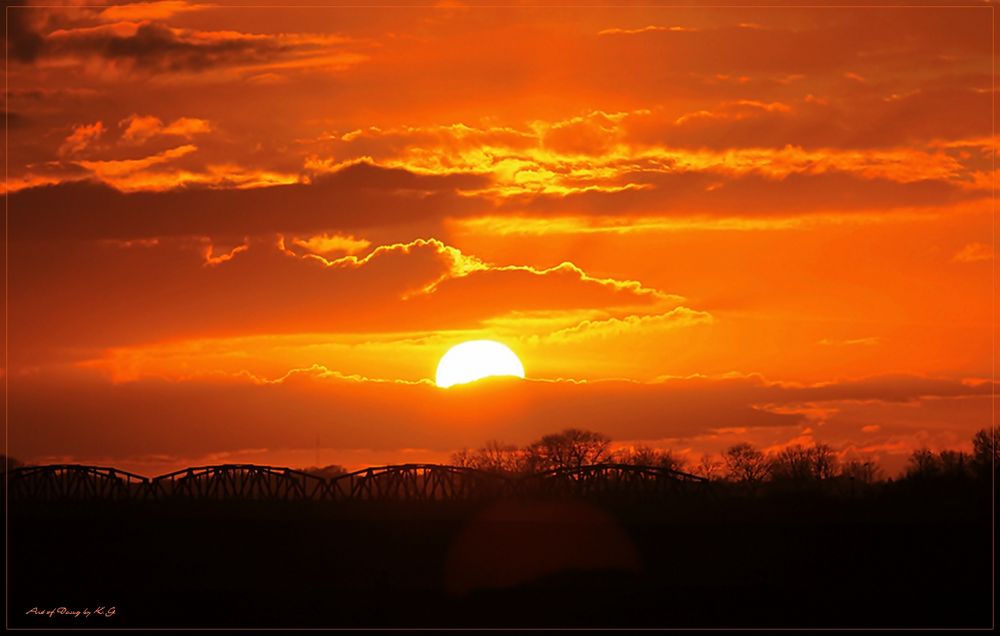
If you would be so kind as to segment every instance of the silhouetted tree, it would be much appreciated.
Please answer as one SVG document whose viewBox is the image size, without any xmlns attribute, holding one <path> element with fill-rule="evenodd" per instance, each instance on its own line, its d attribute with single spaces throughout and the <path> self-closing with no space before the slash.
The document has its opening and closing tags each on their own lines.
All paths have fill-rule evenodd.
<svg viewBox="0 0 1000 636">
<path fill-rule="evenodd" d="M 601 463 L 610 459 L 610 438 L 603 434 L 591 431 L 570 428 L 558 433 L 547 435 L 528 446 L 525 453 L 526 467 L 530 470 L 544 470 L 562 468 L 577 468 L 585 465 Z"/>
<path fill-rule="evenodd" d="M 875 462 L 871 460 L 861 460 L 855 459 L 845 463 L 840 467 L 839 475 L 862 484 L 872 484 L 883 479 L 884 473 L 879 465 Z"/>
<path fill-rule="evenodd" d="M 832 478 L 836 473 L 838 466 L 838 459 L 832 447 L 827 444 L 816 444 L 809 450 L 815 478 L 823 480 Z"/>
<path fill-rule="evenodd" d="M 341 465 L 332 464 L 322 467 L 311 467 L 300 469 L 304 472 L 325 478 L 335 477 L 349 472 Z"/>
<path fill-rule="evenodd" d="M 678 471 L 683 469 L 684 461 L 676 456 L 668 450 L 657 449 L 646 446 L 636 446 L 638 447 L 621 449 L 611 454 L 611 461 L 617 463 L 641 466 L 649 466 Z"/>
<path fill-rule="evenodd" d="M 938 461 L 942 475 L 949 478 L 966 478 L 972 476 L 972 464 L 971 457 L 966 453 L 961 451 L 947 450 L 943 450 L 938 455 Z"/>
<path fill-rule="evenodd" d="M 467 447 L 463 447 L 463 448 L 452 453 L 450 457 L 450 465 L 466 468 L 471 468 L 473 460 L 473 451 Z"/>
<path fill-rule="evenodd" d="M 695 474 L 710 480 L 717 480 L 723 478 L 725 474 L 725 465 L 723 461 L 716 456 L 708 454 L 704 454 L 692 469 Z"/>
<path fill-rule="evenodd" d="M 997 444 L 1000 437 L 1000 427 L 991 427 L 978 430 L 973 438 L 973 452 L 972 461 L 973 467 L 977 474 L 988 477 L 996 470 L 997 463 L 1000 458 L 1000 445 Z"/>
<path fill-rule="evenodd" d="M 769 470 L 772 478 L 779 481 L 796 482 L 804 482 L 813 480 L 812 462 L 807 448 L 800 445 L 794 445 L 783 449 L 770 459 Z"/>
<path fill-rule="evenodd" d="M 941 471 L 940 461 L 934 452 L 926 448 L 922 448 L 913 452 L 910 457 L 906 472 L 907 478 L 926 479 L 937 477 Z"/>
<path fill-rule="evenodd" d="M 6 470 L 13 470 L 20 467 L 25 465 L 24 463 L 12 457 L 7 456 L 0 454 L 0 471 L 4 470 L 6 466 Z"/>
<path fill-rule="evenodd" d="M 961 451 L 949 450 L 944 450 L 939 453 L 935 453 L 926 448 L 922 448 L 913 452 L 910 458 L 905 477 L 909 480 L 925 483 L 933 481 L 940 482 L 967 481 L 976 476 L 976 464 L 973 456 Z"/>
<path fill-rule="evenodd" d="M 748 443 L 741 443 L 733 446 L 726 450 L 723 457 L 727 476 L 730 480 L 754 484 L 759 483 L 765 479 L 768 473 L 769 463 L 763 452 Z"/>
<path fill-rule="evenodd" d="M 836 455 L 831 447 L 825 444 L 820 444 L 810 447 L 804 447 L 800 445 L 788 446 L 771 459 L 770 468 L 770 475 L 776 480 L 803 483 L 828 479 L 834 476 L 837 465 Z"/>
<path fill-rule="evenodd" d="M 463 449 L 451 457 L 454 465 L 492 472 L 505 472 L 510 473 L 519 472 L 525 469 L 525 451 L 512 444 L 508 444 L 495 440 L 490 440 L 482 447 L 476 450 Z"/>
</svg>

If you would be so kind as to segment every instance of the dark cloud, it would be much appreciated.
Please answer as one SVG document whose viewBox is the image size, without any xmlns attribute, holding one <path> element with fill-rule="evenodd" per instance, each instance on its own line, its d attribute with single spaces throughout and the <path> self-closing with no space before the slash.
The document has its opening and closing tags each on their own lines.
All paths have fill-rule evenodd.
<svg viewBox="0 0 1000 636">
<path fill-rule="evenodd" d="M 645 188 L 613 192 L 590 191 L 561 194 L 525 194 L 499 199 L 462 193 L 491 186 L 491 177 L 468 173 L 431 175 L 358 163 L 306 183 L 247 189 L 182 188 L 160 192 L 121 192 L 109 186 L 90 182 L 75 182 L 25 189 L 9 195 L 10 240 L 15 241 L 59 239 L 127 239 L 173 236 L 239 237 L 280 232 L 362 231 L 387 226 L 502 211 L 543 217 L 558 214 L 779 216 L 838 211 L 884 211 L 896 208 L 939 206 L 986 197 L 989 193 L 937 178 L 902 182 L 833 171 L 816 174 L 793 173 L 779 179 L 751 173 L 735 176 L 712 171 L 686 172 L 643 171 L 623 173 L 618 182 L 641 184 Z"/>
<path fill-rule="evenodd" d="M 957 184 L 943 180 L 927 179 L 904 183 L 888 179 L 868 178 L 837 171 L 815 174 L 793 173 L 779 179 L 755 174 L 731 176 L 715 172 L 649 172 L 624 174 L 619 180 L 651 187 L 615 192 L 588 191 L 559 195 L 529 195 L 510 197 L 501 204 L 500 210 L 526 211 L 536 214 L 651 215 L 660 216 L 683 215 L 772 216 L 834 212 L 865 211 L 882 212 L 896 208 L 937 206 L 990 196 L 988 191 L 964 189 Z"/>
<path fill-rule="evenodd" d="M 23 190 L 10 195 L 9 212 L 11 240 L 76 239 L 123 239 L 187 235 L 237 236 L 284 232 L 303 232 L 361 228 L 439 218 L 487 208 L 487 203 L 458 195 L 459 190 L 483 188 L 489 184 L 489 177 L 469 174 L 426 175 L 361 163 L 313 179 L 311 183 L 238 190 L 228 189 L 188 188 L 159 192 L 123 193 L 107 185 L 89 182 L 74 182 Z"/>
<path fill-rule="evenodd" d="M 5 12 L 7 37 L 6 44 L 7 56 L 14 61 L 24 63 L 33 63 L 42 53 L 45 46 L 45 37 L 38 30 L 37 18 L 38 14 L 37 10 L 27 7 L 7 7 Z"/>
<path fill-rule="evenodd" d="M 290 58 L 301 59 L 314 55 L 323 56 L 340 51 L 346 39 L 333 36 L 242 33 L 230 29 L 224 32 L 202 31 L 174 28 L 162 22 L 154 21 L 108 23 L 98 19 L 97 7 L 68 7 L 64 9 L 28 7 L 11 13 L 7 51 L 13 61 L 30 64 L 45 58 L 56 58 L 80 63 L 100 58 L 115 68 L 153 73 L 199 72 L 222 67 L 259 65 Z"/>
<path fill-rule="evenodd" d="M 196 41 L 185 39 L 176 31 L 160 23 L 147 23 L 140 26 L 133 35 L 125 36 L 117 35 L 109 30 L 88 30 L 70 31 L 59 37 L 48 36 L 41 53 L 48 56 L 77 58 L 95 56 L 114 61 L 126 61 L 138 69 L 158 72 L 201 71 L 220 66 L 239 64 L 262 63 L 298 48 L 283 44 L 271 38 L 239 37 L 214 41 Z"/>
<path fill-rule="evenodd" d="M 0 115 L 0 120 L 2 120 L 4 127 L 10 129 L 20 128 L 25 125 L 26 119 L 24 116 L 18 113 L 5 110 Z"/>
<path fill-rule="evenodd" d="M 661 145 L 670 147 L 726 149 L 741 148 L 782 148 L 789 145 L 807 148 L 845 148 L 868 149 L 917 145 L 934 140 L 985 138 L 991 134 L 992 97 L 989 77 L 966 77 L 961 84 L 920 89 L 904 95 L 894 95 L 880 90 L 875 94 L 852 98 L 830 99 L 813 97 L 784 104 L 771 104 L 746 100 L 725 102 L 708 110 L 692 113 L 675 121 L 674 117 L 634 116 L 624 121 L 625 139 L 639 147 Z"/>
<path fill-rule="evenodd" d="M 950 379 L 936 378 L 902 374 L 871 377 L 859 380 L 840 381 L 808 386 L 784 385 L 779 384 L 771 385 L 768 389 L 769 399 L 777 403 L 798 403 L 844 401 L 855 401 L 910 402 L 928 396 L 946 398 L 978 395 L 987 397 L 991 391 L 991 384 L 987 382 L 972 384 L 961 383 Z"/>
<path fill-rule="evenodd" d="M 749 75 L 772 72 L 811 74 L 862 66 L 878 65 L 884 70 L 911 72 L 916 64 L 939 69 L 959 68 L 973 57 L 988 61 L 991 31 L 988 7 L 959 9 L 945 7 L 911 10 L 888 7 L 856 11 L 837 9 L 783 7 L 779 13 L 775 9 L 743 12 L 747 16 L 743 24 L 704 28 L 670 28 L 674 23 L 667 14 L 649 28 L 608 29 L 599 37 L 605 52 L 621 59 L 636 60 L 645 55 L 647 62 L 636 66 L 651 69 L 648 59 L 660 60 L 669 64 L 655 65 L 703 73 L 744 73 Z M 794 27 L 780 26 L 788 19 Z"/>
</svg>

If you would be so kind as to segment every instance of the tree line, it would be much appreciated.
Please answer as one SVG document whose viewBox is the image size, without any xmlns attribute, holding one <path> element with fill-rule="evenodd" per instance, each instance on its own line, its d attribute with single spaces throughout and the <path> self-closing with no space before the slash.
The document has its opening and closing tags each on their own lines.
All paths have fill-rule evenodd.
<svg viewBox="0 0 1000 636">
<path fill-rule="evenodd" d="M 463 449 L 453 454 L 450 461 L 453 465 L 500 473 L 533 473 L 559 469 L 572 469 L 594 464 L 615 463 L 650 466 L 675 470 L 683 469 L 683 461 L 669 451 L 642 446 L 633 449 L 611 450 L 611 439 L 607 436 L 593 431 L 570 428 L 557 433 L 549 434 L 524 447 L 508 444 L 495 440 L 488 441 L 483 447 L 476 449 Z"/>
<path fill-rule="evenodd" d="M 842 460 L 831 445 L 820 443 L 811 446 L 793 445 L 774 452 L 766 452 L 748 442 L 731 445 L 719 456 L 706 455 L 693 464 L 669 450 L 640 446 L 614 450 L 610 437 L 593 431 L 569 428 L 557 433 L 549 434 L 523 447 L 492 440 L 477 449 L 465 448 L 453 454 L 450 461 L 453 465 L 506 474 L 522 474 L 608 463 L 655 467 L 691 473 L 712 480 L 753 485 L 766 483 L 813 483 L 836 479 L 872 485 L 887 479 L 885 472 L 873 459 Z M 979 429 L 973 437 L 973 453 L 951 450 L 936 452 L 923 448 L 911 453 L 903 479 L 924 480 L 939 478 L 975 478 L 989 475 L 995 470 L 998 454 L 998 428 Z"/>
</svg>

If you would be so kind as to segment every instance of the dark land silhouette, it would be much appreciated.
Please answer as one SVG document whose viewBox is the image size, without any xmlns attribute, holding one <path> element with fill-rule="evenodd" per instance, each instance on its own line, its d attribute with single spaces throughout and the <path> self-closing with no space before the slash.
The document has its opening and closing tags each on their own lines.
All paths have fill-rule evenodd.
<svg viewBox="0 0 1000 636">
<path fill-rule="evenodd" d="M 890 480 L 862 461 L 839 465 L 828 447 L 793 447 L 771 457 L 745 444 L 728 449 L 718 476 L 688 472 L 671 454 L 642 448 L 612 455 L 602 435 L 569 429 L 520 450 L 497 442 L 456 454 L 456 466 L 404 465 L 347 472 L 334 466 L 312 471 L 233 465 L 190 469 L 151 479 L 107 469 L 75 466 L 21 466 L 7 472 L 9 624 L 14 627 L 877 627 L 991 627 L 993 615 L 996 432 L 977 433 L 973 453 L 917 451 L 905 475 Z M 61 606 L 70 611 L 114 607 L 114 617 L 38 614 Z"/>
</svg>

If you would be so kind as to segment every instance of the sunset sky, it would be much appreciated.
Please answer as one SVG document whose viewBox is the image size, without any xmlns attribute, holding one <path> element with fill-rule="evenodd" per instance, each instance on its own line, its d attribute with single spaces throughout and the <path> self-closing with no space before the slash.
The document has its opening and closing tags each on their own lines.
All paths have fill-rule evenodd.
<svg viewBox="0 0 1000 636">
<path fill-rule="evenodd" d="M 234 462 L 355 467 L 409 461 L 445 462 L 454 450 L 496 439 L 520 445 L 569 426 L 600 431 L 621 444 L 669 448 L 693 461 L 744 440 L 773 451 L 789 444 L 829 443 L 847 458 L 875 458 L 894 473 L 915 448 L 968 448 L 973 432 L 992 423 L 994 274 L 993 6 L 846 8 L 606 7 L 578 1 L 559 6 L 389 2 L 365 8 L 264 8 L 167 0 L 147 3 L 6 9 L 7 453 L 23 461 L 97 463 L 153 475 L 189 465 Z M 490 380 L 442 390 L 432 382 L 438 360 L 453 344 L 480 338 L 502 341 L 520 356 L 527 379 Z"/>
</svg>

